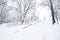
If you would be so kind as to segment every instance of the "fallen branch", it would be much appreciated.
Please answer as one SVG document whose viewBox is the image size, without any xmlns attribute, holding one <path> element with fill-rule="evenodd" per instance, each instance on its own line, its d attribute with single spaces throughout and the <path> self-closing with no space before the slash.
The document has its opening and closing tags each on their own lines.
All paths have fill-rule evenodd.
<svg viewBox="0 0 60 40">
<path fill-rule="evenodd" d="M 22 28 L 23 30 L 29 27 L 30 26 L 31 26 L 40 22 L 41 21 L 37 21 L 37 22 L 30 24 Z M 17 30 L 15 33 L 20 31 L 21 30 Z"/>
<path fill-rule="evenodd" d="M 28 27 L 38 23 L 41 21 L 38 21 L 34 23 L 28 25 L 21 29 L 24 29 L 28 28 Z"/>
</svg>

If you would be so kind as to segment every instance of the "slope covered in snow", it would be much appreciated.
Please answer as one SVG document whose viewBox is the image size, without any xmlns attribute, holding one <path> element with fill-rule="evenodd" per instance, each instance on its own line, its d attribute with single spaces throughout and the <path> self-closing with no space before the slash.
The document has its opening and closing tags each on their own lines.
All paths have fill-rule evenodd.
<svg viewBox="0 0 60 40">
<path fill-rule="evenodd" d="M 16 26 L 11 27 L 13 26 L 8 27 L 7 24 L 0 25 L 0 40 L 60 40 L 60 30 L 59 32 L 60 28 L 60 26 L 59 28 L 60 24 L 57 24 L 53 25 L 47 22 L 43 22 L 45 21 L 34 24 L 30 26 L 27 27 L 29 28 L 22 29 L 22 27 L 20 25 Z"/>
</svg>

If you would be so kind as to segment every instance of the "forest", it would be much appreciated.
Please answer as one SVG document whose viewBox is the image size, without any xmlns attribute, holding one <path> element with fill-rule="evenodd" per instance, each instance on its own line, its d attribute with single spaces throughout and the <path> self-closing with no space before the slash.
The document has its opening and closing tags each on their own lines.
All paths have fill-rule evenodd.
<svg viewBox="0 0 60 40">
<path fill-rule="evenodd" d="M 39 11 L 35 11 L 39 9 L 37 8 L 39 4 L 39 6 L 44 6 L 45 8 L 45 6 L 49 7 L 50 10 L 49 10 L 51 13 L 50 12 L 51 16 L 52 20 L 51 18 L 52 22 L 52 24 L 57 23 L 55 22 L 59 23 L 60 17 L 60 1 L 58 0 L 46 0 L 42 1 L 39 3 L 36 2 L 36 0 L 0 0 L 0 24 L 5 23 L 16 22 L 18 25 L 19 21 L 21 24 L 26 23 L 24 24 L 32 22 L 39 20 L 40 17 L 39 14 L 41 15 L 45 15 L 41 13 L 42 14 L 38 13 L 41 11 L 37 12 Z M 45 14 L 46 14 L 46 13 L 45 12 Z M 43 18 L 43 20 L 44 20 L 44 19 Z"/>
</svg>

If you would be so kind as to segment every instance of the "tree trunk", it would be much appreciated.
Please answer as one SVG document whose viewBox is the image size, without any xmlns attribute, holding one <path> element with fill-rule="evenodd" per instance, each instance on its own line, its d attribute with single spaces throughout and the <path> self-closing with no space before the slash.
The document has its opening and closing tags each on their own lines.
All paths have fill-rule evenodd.
<svg viewBox="0 0 60 40">
<path fill-rule="evenodd" d="M 52 0 L 50 0 L 50 6 L 52 15 L 52 19 L 53 25 L 55 23 L 54 12 L 53 3 L 52 5 Z"/>
</svg>

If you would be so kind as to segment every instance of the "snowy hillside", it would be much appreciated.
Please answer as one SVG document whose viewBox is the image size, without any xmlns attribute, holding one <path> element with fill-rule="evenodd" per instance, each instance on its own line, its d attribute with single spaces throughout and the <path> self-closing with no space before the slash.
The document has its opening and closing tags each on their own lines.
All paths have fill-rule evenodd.
<svg viewBox="0 0 60 40">
<path fill-rule="evenodd" d="M 60 24 L 57 24 L 53 25 L 47 22 L 43 22 L 45 21 L 41 22 L 40 22 L 27 27 L 28 28 L 22 29 L 25 28 L 19 25 L 17 26 L 12 26 L 14 27 L 10 26 L 11 27 L 7 26 L 7 24 L 4 24 L 0 25 L 0 40 L 60 40 L 60 30 L 59 32 L 60 28 Z"/>
</svg>

